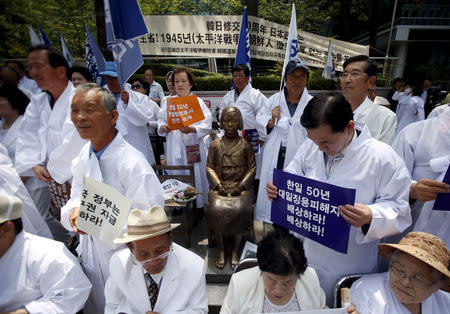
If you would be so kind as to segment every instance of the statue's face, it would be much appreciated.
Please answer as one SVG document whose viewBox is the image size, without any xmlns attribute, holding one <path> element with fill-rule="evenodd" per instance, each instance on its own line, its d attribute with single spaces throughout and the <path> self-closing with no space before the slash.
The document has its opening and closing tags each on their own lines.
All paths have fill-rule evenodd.
<svg viewBox="0 0 450 314">
<path fill-rule="evenodd" d="M 239 121 L 238 116 L 236 112 L 229 112 L 223 117 L 222 122 L 222 126 L 225 132 L 225 136 L 232 138 L 238 135 L 239 123 Z"/>
</svg>

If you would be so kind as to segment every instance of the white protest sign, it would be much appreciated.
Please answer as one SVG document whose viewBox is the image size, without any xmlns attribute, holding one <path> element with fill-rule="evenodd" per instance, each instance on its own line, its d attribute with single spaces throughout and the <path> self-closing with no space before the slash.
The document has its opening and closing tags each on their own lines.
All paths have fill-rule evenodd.
<svg viewBox="0 0 450 314">
<path fill-rule="evenodd" d="M 224 15 L 184 16 L 166 15 L 162 16 L 146 15 L 144 19 L 150 32 L 146 35 L 138 37 L 142 55 L 161 56 L 174 56 L 220 58 L 235 58 L 237 49 L 242 15 Z M 277 61 L 283 61 L 289 32 L 288 26 L 268 21 L 257 17 L 249 16 L 249 30 L 251 57 L 261 59 Z M 326 63 L 328 51 L 329 38 L 300 30 L 298 30 L 298 48 L 299 56 L 305 59 L 310 66 L 323 68 Z M 338 40 L 332 40 L 333 56 L 336 70 L 342 71 L 343 62 L 350 57 L 361 54 L 369 55 L 369 46 L 360 45 Z"/>
<path fill-rule="evenodd" d="M 81 203 L 77 223 L 77 228 L 97 238 L 115 248 L 112 240 L 122 233 L 122 228 L 126 221 L 132 202 L 114 188 L 104 183 L 85 177 L 81 198 Z"/>
<path fill-rule="evenodd" d="M 338 308 L 334 309 L 328 309 L 314 310 L 310 310 L 298 312 L 283 312 L 283 314 L 346 314 L 347 312 L 346 308 Z"/>
<path fill-rule="evenodd" d="M 174 179 L 170 179 L 163 182 L 162 185 L 164 192 L 164 198 L 165 200 L 170 199 L 172 199 L 172 196 L 177 192 L 181 191 L 186 190 L 189 185 L 183 182 Z"/>
</svg>

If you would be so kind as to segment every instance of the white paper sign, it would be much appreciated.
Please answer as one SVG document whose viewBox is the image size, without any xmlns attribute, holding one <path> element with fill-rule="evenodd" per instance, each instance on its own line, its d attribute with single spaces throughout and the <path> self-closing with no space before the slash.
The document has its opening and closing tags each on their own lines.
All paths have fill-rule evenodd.
<svg viewBox="0 0 450 314">
<path fill-rule="evenodd" d="M 347 312 L 346 308 L 339 308 L 335 309 L 331 309 L 313 310 L 304 311 L 292 312 L 283 312 L 283 314 L 347 314 Z"/>
<path fill-rule="evenodd" d="M 113 243 L 113 239 L 120 235 L 129 213 L 132 202 L 114 188 L 104 183 L 85 177 L 81 198 L 81 203 L 77 223 L 77 228 L 97 238 L 115 248 Z"/>
<path fill-rule="evenodd" d="M 186 190 L 189 185 L 183 182 L 174 179 L 165 180 L 162 184 L 164 192 L 164 199 L 172 199 L 172 196 L 177 192 L 181 191 Z"/>
</svg>

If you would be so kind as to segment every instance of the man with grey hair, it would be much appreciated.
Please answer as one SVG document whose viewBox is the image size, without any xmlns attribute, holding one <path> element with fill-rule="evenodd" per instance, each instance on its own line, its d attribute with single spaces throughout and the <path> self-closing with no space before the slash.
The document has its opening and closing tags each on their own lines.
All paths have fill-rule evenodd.
<svg viewBox="0 0 450 314">
<path fill-rule="evenodd" d="M 71 198 L 61 210 L 61 220 L 65 227 L 80 234 L 80 243 L 78 250 L 81 255 L 83 269 L 93 284 L 93 289 L 84 309 L 84 313 L 100 313 L 104 311 L 105 304 L 104 291 L 104 284 L 109 275 L 108 265 L 114 250 L 98 239 L 82 232 L 77 227 L 77 222 L 80 205 L 80 199 L 84 180 L 86 176 L 109 185 L 113 187 L 126 197 L 132 201 L 132 207 L 147 208 L 157 204 L 164 207 L 163 189 L 153 170 L 142 153 L 129 144 L 116 129 L 116 124 L 119 114 L 116 108 L 115 96 L 109 91 L 95 84 L 90 83 L 78 86 L 73 97 L 71 107 L 71 118 L 81 137 L 89 141 L 81 150 L 80 155 L 72 162 L 72 171 L 73 177 L 71 193 Z"/>
</svg>

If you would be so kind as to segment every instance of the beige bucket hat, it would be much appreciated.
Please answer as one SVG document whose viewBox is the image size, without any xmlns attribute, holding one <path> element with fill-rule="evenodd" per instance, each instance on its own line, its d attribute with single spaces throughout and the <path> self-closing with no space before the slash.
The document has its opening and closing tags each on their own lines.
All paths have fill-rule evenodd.
<svg viewBox="0 0 450 314">
<path fill-rule="evenodd" d="M 161 206 L 156 205 L 147 210 L 133 209 L 128 216 L 127 232 L 117 237 L 113 242 L 118 244 L 121 243 L 127 243 L 157 236 L 168 232 L 176 228 L 180 225 L 179 223 L 175 224 L 170 223 L 164 210 Z"/>
<path fill-rule="evenodd" d="M 20 218 L 22 215 L 22 201 L 18 198 L 14 196 L 8 194 L 2 193 L 4 194 L 0 194 L 0 223 Z"/>
<path fill-rule="evenodd" d="M 447 285 L 445 285 L 440 289 L 445 291 L 450 292 L 450 273 L 449 269 L 450 259 L 450 251 L 442 240 L 436 236 L 432 234 L 424 232 L 411 232 L 402 238 L 398 244 L 393 244 L 383 243 L 378 245 L 378 251 L 387 261 L 395 250 L 399 250 L 408 254 L 424 262 L 440 272 L 447 277 Z"/>
</svg>

